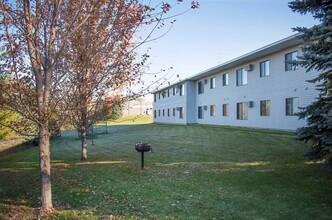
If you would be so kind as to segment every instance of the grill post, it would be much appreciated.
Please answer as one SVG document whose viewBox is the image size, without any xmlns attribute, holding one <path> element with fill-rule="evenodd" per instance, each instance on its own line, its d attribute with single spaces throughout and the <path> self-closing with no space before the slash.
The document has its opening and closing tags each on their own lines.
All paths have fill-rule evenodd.
<svg viewBox="0 0 332 220">
<path fill-rule="evenodd" d="M 144 153 L 142 150 L 141 155 L 141 170 L 144 170 Z"/>
</svg>

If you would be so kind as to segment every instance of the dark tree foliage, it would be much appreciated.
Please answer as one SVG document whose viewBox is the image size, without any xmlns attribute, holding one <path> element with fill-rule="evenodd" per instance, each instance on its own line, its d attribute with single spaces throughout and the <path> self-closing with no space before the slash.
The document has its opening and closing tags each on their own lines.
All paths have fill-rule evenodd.
<svg viewBox="0 0 332 220">
<path fill-rule="evenodd" d="M 304 41 L 303 54 L 297 62 L 297 64 L 307 69 L 307 71 L 316 70 L 320 73 L 316 77 L 308 82 L 317 83 L 317 89 L 319 92 L 319 96 L 312 104 L 301 110 L 299 117 L 307 120 L 307 126 L 297 130 L 298 139 L 310 143 L 311 147 L 310 151 L 306 153 L 310 160 L 317 161 L 324 161 L 324 167 L 328 170 L 332 170 L 332 84 L 332 0 L 297 0 L 289 3 L 289 6 L 294 12 L 298 12 L 302 15 L 309 13 L 311 13 L 315 19 L 319 20 L 320 24 L 316 25 L 311 28 L 299 27 L 293 29 L 303 34 L 300 36 Z"/>
</svg>

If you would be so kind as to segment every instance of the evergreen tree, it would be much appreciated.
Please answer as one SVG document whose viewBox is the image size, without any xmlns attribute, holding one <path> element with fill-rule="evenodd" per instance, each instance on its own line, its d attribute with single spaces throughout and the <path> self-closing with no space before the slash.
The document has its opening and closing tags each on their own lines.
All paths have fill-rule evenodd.
<svg viewBox="0 0 332 220">
<path fill-rule="evenodd" d="M 300 36 L 304 41 L 303 50 L 303 54 L 297 62 L 297 64 L 307 69 L 307 71 L 316 70 L 320 73 L 316 77 L 308 82 L 317 83 L 317 89 L 319 92 L 319 96 L 312 104 L 301 110 L 299 117 L 307 120 L 307 126 L 297 130 L 298 139 L 311 143 L 311 149 L 306 155 L 310 160 L 317 161 L 322 160 L 326 169 L 332 169 L 332 82 L 332 0 L 297 0 L 289 3 L 289 7 L 295 12 L 297 12 L 303 15 L 309 13 L 311 13 L 315 19 L 319 20 L 320 24 L 316 25 L 311 28 L 299 27 L 293 29 L 303 34 Z"/>
</svg>

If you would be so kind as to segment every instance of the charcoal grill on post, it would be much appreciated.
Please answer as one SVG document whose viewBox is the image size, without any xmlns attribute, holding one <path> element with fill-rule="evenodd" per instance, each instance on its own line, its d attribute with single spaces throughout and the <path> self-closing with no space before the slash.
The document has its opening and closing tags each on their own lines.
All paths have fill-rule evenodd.
<svg viewBox="0 0 332 220">
<path fill-rule="evenodd" d="M 135 146 L 136 151 L 140 152 L 141 154 L 141 168 L 143 171 L 144 167 L 144 152 L 147 152 L 151 150 L 152 153 L 152 148 L 150 144 L 148 143 L 137 143 Z"/>
</svg>

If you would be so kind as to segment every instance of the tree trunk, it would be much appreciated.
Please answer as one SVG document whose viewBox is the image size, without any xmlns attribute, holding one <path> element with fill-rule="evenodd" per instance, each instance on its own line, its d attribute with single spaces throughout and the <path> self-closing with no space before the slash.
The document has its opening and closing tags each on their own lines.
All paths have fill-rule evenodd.
<svg viewBox="0 0 332 220">
<path fill-rule="evenodd" d="M 86 161 L 87 159 L 87 142 L 86 129 L 83 129 L 81 132 L 82 149 L 81 158 L 82 161 Z"/>
<path fill-rule="evenodd" d="M 52 201 L 51 180 L 51 175 L 50 154 L 50 143 L 48 130 L 46 125 L 42 124 L 44 125 L 40 125 L 39 137 L 40 137 L 39 145 L 40 149 L 40 170 L 41 192 L 41 205 L 43 209 L 51 209 L 53 208 Z"/>
</svg>

